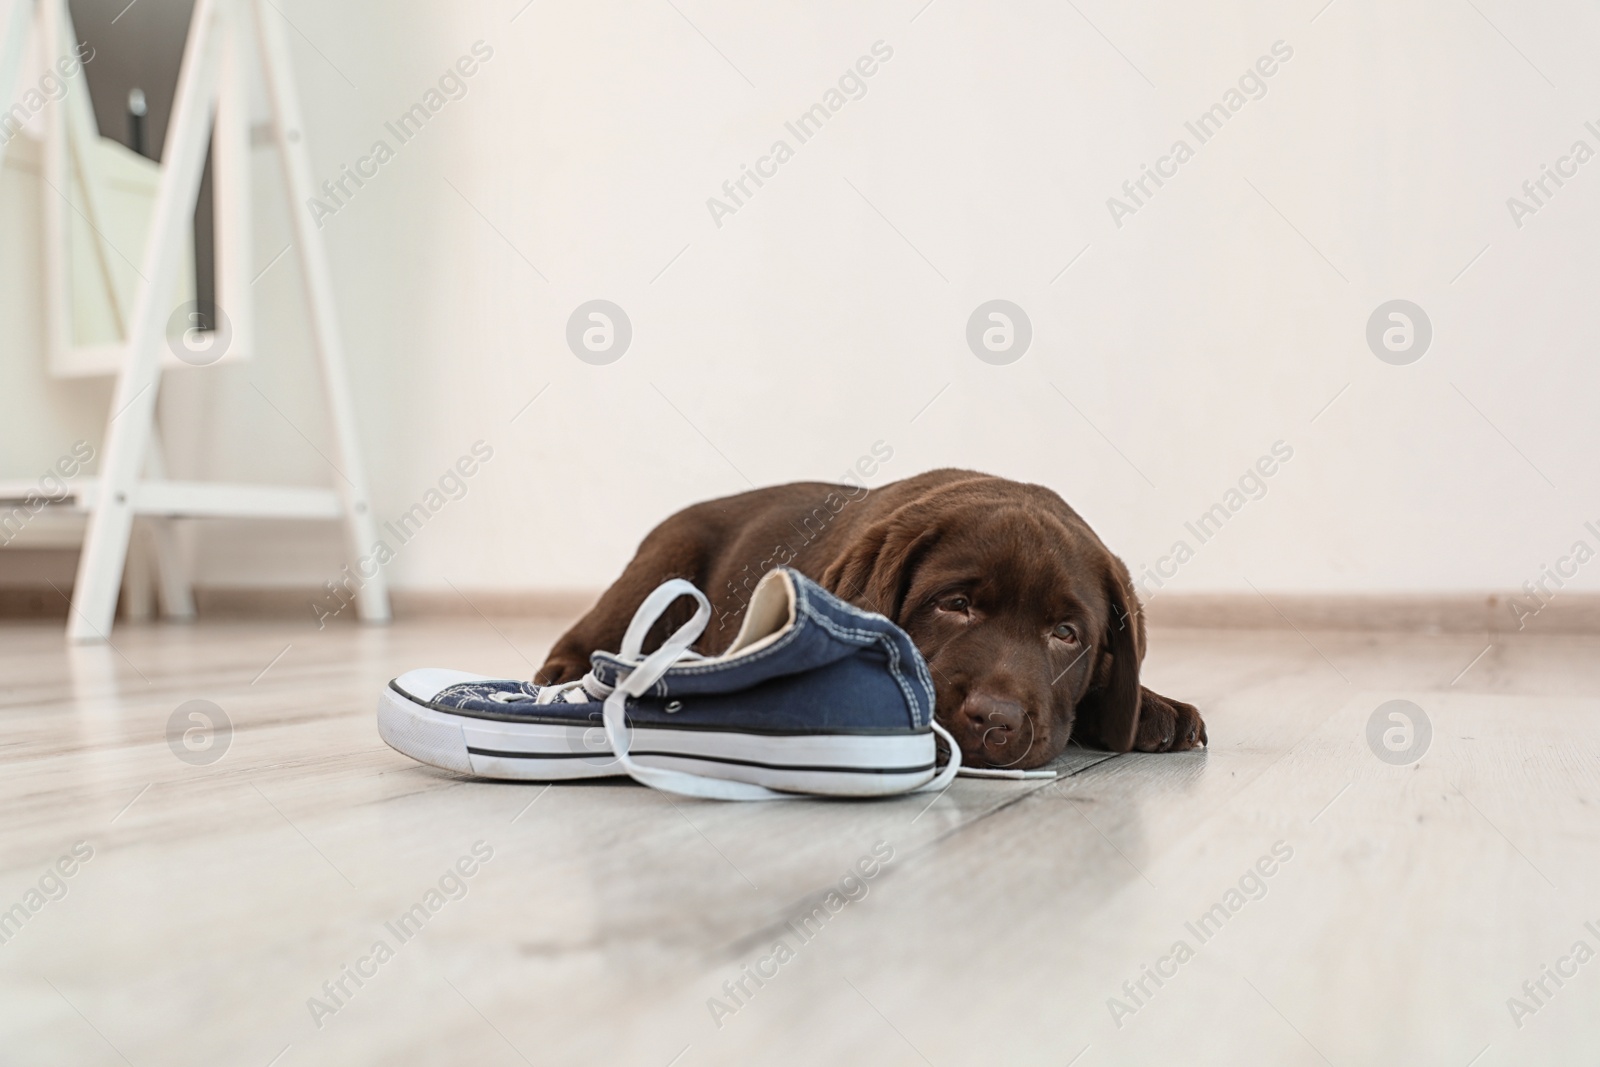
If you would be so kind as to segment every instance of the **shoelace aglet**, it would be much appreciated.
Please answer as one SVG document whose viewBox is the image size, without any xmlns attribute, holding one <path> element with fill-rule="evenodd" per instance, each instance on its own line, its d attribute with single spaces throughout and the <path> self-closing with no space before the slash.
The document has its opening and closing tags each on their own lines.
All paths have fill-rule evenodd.
<svg viewBox="0 0 1600 1067">
<path fill-rule="evenodd" d="M 1028 770 L 1000 769 L 964 766 L 958 772 L 959 776 L 1016 780 L 1039 779 L 1053 779 L 1058 777 L 1058 772 L 1051 770 Z"/>
</svg>

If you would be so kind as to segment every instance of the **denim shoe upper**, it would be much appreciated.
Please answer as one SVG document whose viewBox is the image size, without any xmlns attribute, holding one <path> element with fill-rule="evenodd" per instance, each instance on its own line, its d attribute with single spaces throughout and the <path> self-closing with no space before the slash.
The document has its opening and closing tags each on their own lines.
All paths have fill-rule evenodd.
<svg viewBox="0 0 1600 1067">
<path fill-rule="evenodd" d="M 855 608 L 792 568 L 779 568 L 765 575 L 752 596 L 743 625 L 727 653 L 714 657 L 688 655 L 666 670 L 644 695 L 626 705 L 630 724 L 689 729 L 726 729 L 765 733 L 839 733 L 920 732 L 931 728 L 935 694 L 926 664 L 906 633 L 884 616 Z M 434 706 L 482 717 L 571 724 L 598 718 L 601 701 L 636 665 L 609 651 L 592 654 L 592 670 L 581 685 L 546 703 L 539 700 L 543 688 L 524 682 L 473 681 L 447 687 L 429 700 Z"/>
</svg>

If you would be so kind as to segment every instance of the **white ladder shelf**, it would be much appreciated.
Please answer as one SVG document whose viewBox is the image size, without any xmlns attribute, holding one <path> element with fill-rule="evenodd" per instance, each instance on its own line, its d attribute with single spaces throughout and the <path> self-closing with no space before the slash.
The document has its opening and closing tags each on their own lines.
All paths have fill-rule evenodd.
<svg viewBox="0 0 1600 1067">
<path fill-rule="evenodd" d="M 282 26 L 266 0 L 196 0 L 165 141 L 153 223 L 139 270 L 145 281 L 133 295 L 97 477 L 78 479 L 57 506 L 88 515 L 72 598 L 67 636 L 77 642 L 105 642 L 112 627 L 135 516 L 341 520 L 351 560 L 359 558 L 378 540 L 355 423 L 325 246 L 303 204 L 315 194 L 300 107 Z M 236 153 L 249 145 L 238 124 L 248 121 L 241 67 L 251 35 L 267 88 L 273 138 L 280 158 L 321 382 L 331 416 L 338 476 L 333 488 L 241 485 L 165 479 L 154 419 L 170 306 L 215 119 L 219 153 Z M 359 618 L 370 623 L 388 621 L 391 611 L 382 571 L 365 580 L 356 595 Z M 50 49 L 70 27 L 64 0 L 37 0 L 41 36 Z M 18 30 L 26 21 L 17 16 L 0 48 L 0 89 L 11 90 L 17 72 Z M 170 574 L 162 574 L 164 598 L 180 615 L 193 610 L 187 583 L 174 589 Z M 218 211 L 218 241 L 224 242 L 229 219 L 248 221 L 250 212 Z M 171 545 L 158 530 L 158 553 L 164 570 L 172 565 Z M 218 168 L 242 168 L 248 161 L 231 154 Z M 0 484 L 0 499 L 16 487 Z"/>
</svg>

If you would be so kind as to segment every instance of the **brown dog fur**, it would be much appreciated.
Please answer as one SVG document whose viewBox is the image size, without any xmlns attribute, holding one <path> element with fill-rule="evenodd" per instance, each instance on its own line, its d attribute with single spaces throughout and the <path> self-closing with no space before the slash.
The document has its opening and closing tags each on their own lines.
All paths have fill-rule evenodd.
<svg viewBox="0 0 1600 1067">
<path fill-rule="evenodd" d="M 645 538 L 632 562 L 592 609 L 556 643 L 537 678 L 547 684 L 581 677 L 593 651 L 617 648 L 637 607 L 651 590 L 669 578 L 685 578 L 709 593 L 714 617 L 695 650 L 716 655 L 732 641 L 755 582 L 773 566 L 790 565 L 842 598 L 891 618 L 907 631 L 928 661 L 937 692 L 937 718 L 956 738 L 966 761 L 990 767 L 1032 768 L 1053 760 L 1071 740 L 1112 751 L 1164 751 L 1194 748 L 1208 739 L 1196 708 L 1141 687 L 1138 676 L 1145 649 L 1145 621 L 1126 568 L 1060 496 L 1048 489 L 969 471 L 942 468 L 869 491 L 861 487 L 810 482 L 782 485 L 697 504 L 670 516 Z M 680 600 L 650 635 L 647 650 L 689 617 L 688 601 Z"/>
</svg>

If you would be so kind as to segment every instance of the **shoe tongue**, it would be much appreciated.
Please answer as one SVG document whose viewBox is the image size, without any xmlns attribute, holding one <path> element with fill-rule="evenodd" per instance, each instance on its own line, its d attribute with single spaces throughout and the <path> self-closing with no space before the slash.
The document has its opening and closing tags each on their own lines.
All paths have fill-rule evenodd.
<svg viewBox="0 0 1600 1067">
<path fill-rule="evenodd" d="M 745 651 L 757 644 L 789 628 L 795 621 L 795 594 L 792 580 L 785 569 L 774 569 L 763 576 L 754 590 L 739 631 L 732 643 L 724 653 L 724 658 Z"/>
</svg>

